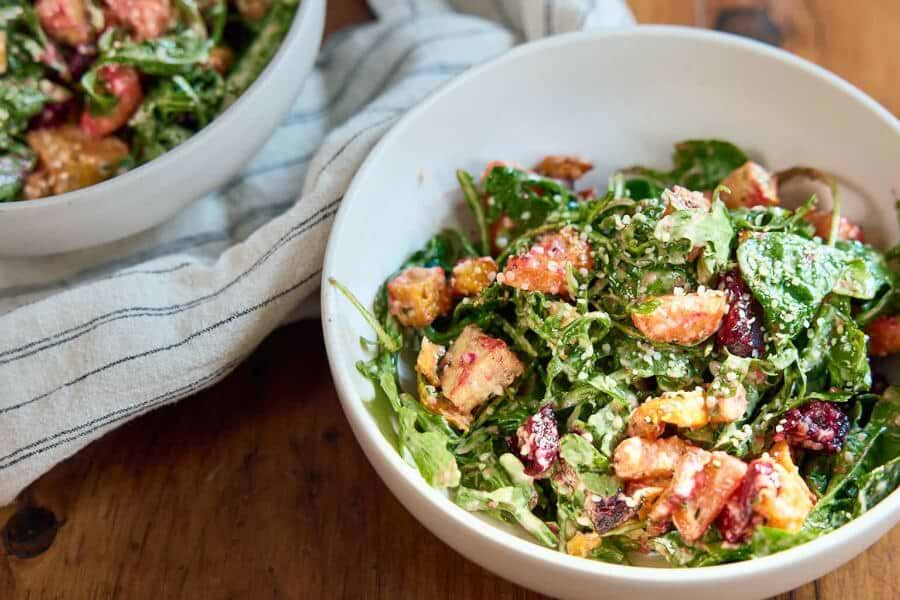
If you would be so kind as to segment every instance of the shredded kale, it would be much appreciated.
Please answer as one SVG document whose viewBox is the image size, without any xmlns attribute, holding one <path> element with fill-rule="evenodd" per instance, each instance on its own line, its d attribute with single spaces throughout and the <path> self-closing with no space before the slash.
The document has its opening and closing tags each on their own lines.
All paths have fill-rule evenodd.
<svg viewBox="0 0 900 600">
<path fill-rule="evenodd" d="M 672 171 L 633 168 L 611 178 L 607 193 L 581 196 L 566 183 L 511 166 L 494 166 L 480 182 L 461 170 L 456 175 L 473 220 L 474 241 L 455 229 L 438 232 L 385 279 L 369 312 L 342 284 L 332 281 L 369 322 L 377 339 L 363 344 L 373 350 L 373 359 L 358 366 L 389 403 L 398 450 L 432 487 L 446 488 L 457 505 L 521 527 L 541 544 L 590 559 L 629 564 L 637 553 L 651 552 L 680 567 L 700 567 L 770 555 L 814 539 L 851 521 L 893 492 L 900 482 L 900 387 L 875 394 L 866 326 L 877 316 L 898 314 L 896 257 L 859 242 L 823 242 L 805 218 L 815 206 L 815 197 L 794 211 L 775 206 L 727 209 L 715 191 L 695 207 L 674 209 L 663 192 L 674 185 L 710 192 L 748 157 L 727 141 L 707 140 L 678 144 Z M 628 480 L 616 467 L 629 456 L 616 453 L 629 438 L 646 435 L 645 442 L 677 436 L 683 446 L 726 453 L 743 461 L 771 460 L 777 444 L 796 444 L 784 435 L 788 423 L 823 405 L 846 424 L 841 451 L 828 453 L 794 445 L 792 474 L 815 500 L 803 522 L 779 528 L 760 516 L 739 543 L 728 542 L 720 524 L 711 523 L 699 539 L 685 537 L 664 515 L 688 500 L 673 501 L 673 472 Z M 460 293 L 426 326 L 403 325 L 390 306 L 407 296 L 387 289 L 413 270 L 452 288 L 465 260 L 491 256 L 499 269 L 474 293 Z M 703 315 L 679 316 L 671 307 L 685 297 L 716 300 L 728 273 L 739 273 L 746 286 L 741 298 L 726 296 L 726 315 L 705 338 L 690 343 L 656 338 L 639 321 L 664 312 L 668 321 L 693 323 Z M 447 373 L 455 364 L 479 364 L 477 348 L 454 358 L 454 345 L 473 325 L 520 362 L 513 383 L 493 386 L 498 373 L 473 367 L 455 385 L 491 388 L 465 415 L 454 402 Z M 705 417 L 684 425 L 677 408 L 660 409 L 661 429 L 652 435 L 653 418 L 636 420 L 637 410 L 688 397 Z M 542 261 L 562 257 L 562 232 L 590 246 L 590 260 L 581 268 L 563 259 L 541 272 Z M 718 334 L 740 335 L 757 320 L 762 346 L 748 355 L 733 354 Z M 418 362 L 427 343 L 435 352 L 432 379 Z M 429 303 L 448 291 L 420 288 L 415 297 Z M 401 365 L 416 371 L 417 386 L 405 386 Z M 555 277 L 552 292 L 540 279 Z"/>
</svg>

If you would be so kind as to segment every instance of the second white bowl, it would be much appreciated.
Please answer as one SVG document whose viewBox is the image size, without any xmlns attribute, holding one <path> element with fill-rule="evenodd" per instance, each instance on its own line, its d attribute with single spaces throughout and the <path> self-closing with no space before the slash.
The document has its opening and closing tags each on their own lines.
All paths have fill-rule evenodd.
<svg viewBox="0 0 900 600">
<path fill-rule="evenodd" d="M 57 196 L 31 201 L 0 203 L 0 256 L 44 255 L 89 247 L 120 239 L 157 225 L 170 217 L 192 201 L 222 186 L 243 167 L 268 139 L 294 101 L 314 63 L 321 42 L 325 15 L 325 0 L 301 0 L 293 25 L 278 51 L 264 71 L 243 95 L 208 126 L 175 149 L 152 161 L 120 176 L 90 187 Z"/>
</svg>

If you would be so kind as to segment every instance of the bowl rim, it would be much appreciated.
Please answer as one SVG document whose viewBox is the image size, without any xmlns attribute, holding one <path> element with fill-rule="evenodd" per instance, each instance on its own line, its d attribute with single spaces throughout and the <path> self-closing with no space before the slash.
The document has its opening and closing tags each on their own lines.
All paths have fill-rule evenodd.
<svg viewBox="0 0 900 600">
<path fill-rule="evenodd" d="M 266 80 L 272 77 L 272 72 L 290 51 L 289 48 L 297 43 L 305 24 L 307 15 L 312 9 L 313 4 L 323 0 L 301 0 L 287 34 L 281 42 L 278 49 L 263 70 L 244 93 L 231 105 L 213 119 L 210 123 L 181 144 L 160 156 L 122 174 L 87 187 L 60 194 L 32 200 L 0 202 L 0 214 L 23 211 L 50 210 L 59 205 L 77 202 L 87 202 L 107 194 L 126 193 L 134 180 L 143 176 L 151 170 L 168 169 L 183 157 L 193 152 L 215 135 L 216 126 L 239 119 L 244 107 L 257 98 L 262 92 Z"/>
<path fill-rule="evenodd" d="M 362 183 L 396 139 L 438 99 L 471 80 L 515 60 L 559 46 L 575 45 L 598 39 L 637 38 L 659 38 L 686 39 L 735 48 L 784 63 L 822 80 L 873 112 L 889 128 L 900 137 L 900 122 L 883 106 L 852 84 L 812 62 L 783 50 L 732 34 L 675 25 L 639 25 L 631 28 L 612 31 L 567 33 L 521 45 L 483 64 L 470 69 L 439 88 L 406 113 L 376 145 L 362 164 L 346 192 L 332 228 L 325 256 L 321 293 L 322 323 L 329 363 L 343 409 L 360 444 L 381 478 L 399 500 L 402 495 L 393 489 L 392 483 L 404 487 L 403 491 L 423 497 L 470 538 L 478 538 L 483 545 L 497 547 L 526 562 L 536 558 L 558 569 L 569 570 L 588 576 L 599 576 L 637 583 L 650 580 L 657 584 L 708 584 L 756 576 L 775 568 L 806 561 L 846 544 L 867 530 L 886 523 L 892 526 L 900 519 L 900 487 L 863 515 L 836 530 L 814 540 L 768 556 L 732 563 L 696 568 L 666 568 L 624 565 L 583 559 L 524 540 L 498 527 L 486 527 L 483 521 L 455 504 L 444 494 L 429 486 L 417 471 L 408 465 L 379 429 L 356 392 L 352 376 L 356 370 L 339 368 L 337 358 L 340 354 L 338 293 L 327 281 L 342 250 L 336 242 L 346 225 L 354 198 L 363 196 Z M 394 477 L 392 482 L 382 474 L 371 454 L 375 452 Z M 352 310 L 348 303 L 339 310 Z M 422 524 L 433 531 L 431 523 Z"/>
</svg>

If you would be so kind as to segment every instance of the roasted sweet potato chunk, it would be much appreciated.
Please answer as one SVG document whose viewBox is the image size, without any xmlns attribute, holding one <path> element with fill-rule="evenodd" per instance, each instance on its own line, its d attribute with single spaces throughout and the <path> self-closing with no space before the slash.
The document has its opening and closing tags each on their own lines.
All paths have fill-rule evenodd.
<svg viewBox="0 0 900 600">
<path fill-rule="evenodd" d="M 706 291 L 702 293 L 661 296 L 649 299 L 637 310 L 631 313 L 633 324 L 649 339 L 656 342 L 673 343 L 683 345 L 694 345 L 708 338 L 717 331 L 728 308 L 725 295 L 721 291 Z"/>
<path fill-rule="evenodd" d="M 230 71 L 234 64 L 236 59 L 235 52 L 229 47 L 222 44 L 211 49 L 208 58 L 203 65 L 214 70 L 221 75 L 225 75 Z"/>
<path fill-rule="evenodd" d="M 577 532 L 566 544 L 566 553 L 570 555 L 577 556 L 584 558 L 588 557 L 591 551 L 602 543 L 602 537 L 596 533 L 587 533 Z"/>
<path fill-rule="evenodd" d="M 107 137 L 96 139 L 88 136 L 76 126 L 70 125 L 56 128 L 33 130 L 27 134 L 27 140 L 29 145 L 39 158 L 39 170 L 28 178 L 26 185 L 26 197 L 34 198 L 68 192 L 98 183 L 114 175 L 119 164 L 130 153 L 127 144 L 115 137 Z"/>
<path fill-rule="evenodd" d="M 753 528 L 764 520 L 753 511 L 761 490 L 768 488 L 777 494 L 777 484 L 772 465 L 768 462 L 756 460 L 750 462 L 746 473 L 740 485 L 732 495 L 717 518 L 716 523 L 725 541 L 734 544 L 744 543 L 752 534 Z"/>
<path fill-rule="evenodd" d="M 711 423 L 729 423 L 737 420 L 743 417 L 747 410 L 748 406 L 748 402 L 745 389 L 742 383 L 737 382 L 732 389 L 716 394 L 708 393 L 707 398 L 707 407 L 709 414 L 709 419 Z"/>
<path fill-rule="evenodd" d="M 886 356 L 900 352 L 900 315 L 878 317 L 865 329 L 870 338 L 869 343 L 870 354 L 877 356 Z"/>
<path fill-rule="evenodd" d="M 648 513 L 649 520 L 657 523 L 668 522 L 672 517 L 673 512 L 687 500 L 695 494 L 698 484 L 698 478 L 711 458 L 710 452 L 686 443 L 684 449 L 675 466 L 672 478 L 668 485 Z"/>
<path fill-rule="evenodd" d="M 429 325 L 438 317 L 448 312 L 451 307 L 451 298 L 444 271 L 441 267 L 426 268 L 422 267 L 411 267 L 404 270 L 387 284 L 390 313 L 403 325 L 419 328 Z"/>
<path fill-rule="evenodd" d="M 504 285 L 528 291 L 536 291 L 556 295 L 570 295 L 566 274 L 567 266 L 571 265 L 574 271 L 584 276 L 594 265 L 590 246 L 574 227 L 566 227 L 558 231 L 545 234 L 539 237 L 534 245 L 523 254 L 509 258 L 502 274 L 497 276 L 497 280 Z"/>
<path fill-rule="evenodd" d="M 721 198 L 728 208 L 733 208 L 760 206 L 770 206 L 779 204 L 776 179 L 762 165 L 749 161 L 728 175 L 721 183 L 731 191 L 720 194 Z"/>
<path fill-rule="evenodd" d="M 471 423 L 471 415 L 462 412 L 440 393 L 440 359 L 447 354 L 444 346 L 431 342 L 427 337 L 423 337 L 415 366 L 416 370 L 421 376 L 418 383 L 418 393 L 420 402 L 432 412 L 444 416 L 448 422 L 463 430 L 467 430 Z"/>
<path fill-rule="evenodd" d="M 833 212 L 829 211 L 812 211 L 803 218 L 815 227 L 815 235 L 825 240 L 829 240 L 833 219 Z M 862 241 L 864 240 L 863 232 L 861 227 L 853 223 L 845 217 L 840 217 L 837 236 L 839 240 L 849 241 L 853 240 Z"/>
<path fill-rule="evenodd" d="M 632 413 L 629 425 L 629 434 L 647 438 L 655 438 L 660 436 L 664 431 L 666 424 L 671 424 L 681 428 L 696 428 L 704 426 L 710 421 L 707 413 L 705 392 L 701 389 L 688 391 L 668 392 L 658 397 L 647 400 Z"/>
<path fill-rule="evenodd" d="M 773 489 L 768 487 L 761 490 L 754 510 L 764 518 L 767 526 L 790 531 L 799 531 L 814 506 L 815 497 L 805 483 L 792 459 L 789 447 L 786 442 L 778 442 L 758 460 L 772 465 L 777 486 Z"/>
<path fill-rule="evenodd" d="M 90 24 L 84 0 L 38 0 L 35 5 L 35 10 L 42 27 L 52 39 L 73 46 L 86 44 L 92 40 L 94 33 Z"/>
<path fill-rule="evenodd" d="M 113 20 L 117 23 L 133 32 L 136 39 L 141 40 L 155 39 L 163 35 L 169 28 L 173 20 L 172 4 L 170 0 L 105 0 L 106 5 Z"/>
<path fill-rule="evenodd" d="M 416 369 L 425 379 L 428 383 L 434 386 L 439 385 L 439 379 L 438 368 L 439 360 L 446 354 L 446 350 L 444 346 L 431 342 L 427 337 L 423 337 L 417 358 Z"/>
<path fill-rule="evenodd" d="M 723 452 L 717 451 L 711 453 L 710 457 L 700 473 L 693 475 L 695 487 L 689 496 L 683 497 L 683 501 L 673 512 L 673 522 L 685 540 L 689 542 L 700 539 L 725 506 L 728 500 L 740 485 L 747 470 L 747 464 L 742 461 Z"/>
<path fill-rule="evenodd" d="M 496 279 L 498 268 L 494 260 L 490 257 L 463 258 L 454 265 L 451 278 L 451 288 L 455 296 L 477 296 Z"/>
<path fill-rule="evenodd" d="M 669 189 L 664 190 L 661 197 L 666 206 L 665 211 L 666 215 L 679 210 L 698 210 L 704 212 L 708 212 L 711 207 L 711 203 L 710 198 L 703 193 L 698 191 L 692 191 L 677 185 Z"/>
<path fill-rule="evenodd" d="M 437 387 L 428 383 L 424 378 L 420 378 L 418 384 L 418 393 L 420 403 L 433 413 L 443 416 L 449 423 L 464 431 L 468 430 L 472 421 L 472 414 L 464 413 L 451 403 L 447 398 L 442 395 Z"/>
<path fill-rule="evenodd" d="M 487 336 L 477 325 L 468 325 L 454 342 L 440 364 L 442 371 L 440 379 L 443 393 L 462 413 L 468 414 L 492 396 L 501 394 L 524 370 L 522 363 L 503 340 Z"/>
<path fill-rule="evenodd" d="M 543 176 L 566 181 L 574 181 L 579 179 L 592 169 L 594 165 L 591 161 L 577 156 L 569 155 L 548 155 L 534 169 L 535 172 Z"/>
<path fill-rule="evenodd" d="M 634 410 L 630 418 L 628 431 L 630 435 L 651 439 L 657 438 L 664 433 L 666 425 L 673 425 L 680 428 L 699 428 L 711 423 L 725 423 L 735 421 L 743 416 L 747 408 L 746 392 L 742 384 L 738 382 L 731 390 L 716 394 L 698 387 L 693 390 L 673 392 L 667 392 L 658 397 L 649 399 Z"/>
<path fill-rule="evenodd" d="M 638 437 L 631 437 L 622 441 L 615 450 L 613 458 L 614 469 L 618 477 L 627 480 L 642 480 L 671 477 L 686 447 L 685 443 L 676 436 L 666 438 L 649 440 Z"/>
</svg>

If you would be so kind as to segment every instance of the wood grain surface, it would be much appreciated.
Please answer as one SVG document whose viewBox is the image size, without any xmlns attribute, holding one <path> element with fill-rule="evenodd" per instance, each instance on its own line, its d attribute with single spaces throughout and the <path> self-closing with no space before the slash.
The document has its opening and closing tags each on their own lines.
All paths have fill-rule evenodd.
<svg viewBox="0 0 900 600">
<path fill-rule="evenodd" d="M 462 558 L 425 530 L 393 498 L 366 461 L 343 417 L 331 382 L 318 322 L 303 322 L 275 332 L 242 367 L 218 386 L 126 425 L 54 469 L 25 491 L 15 505 L 0 509 L 3 542 L 0 546 L 0 599 L 89 599 L 424 598 L 530 599 L 540 597 L 501 579 Z M 768 0 L 631 0 L 639 21 L 714 27 L 764 39 L 817 62 L 853 82 L 900 115 L 900 3 L 896 0 Z M 784 595 L 778 600 L 886 600 L 900 598 L 900 531 L 898 527 L 856 560 L 816 582 Z M 331 0 L 329 8 L 328 31 L 372 18 L 362 0 Z"/>
</svg>

